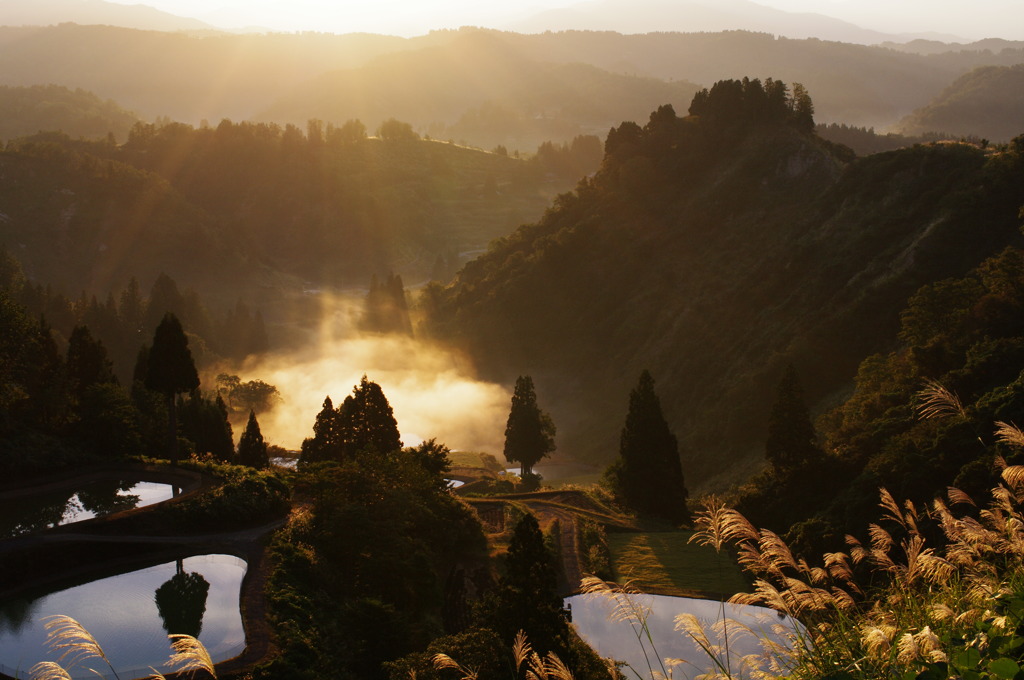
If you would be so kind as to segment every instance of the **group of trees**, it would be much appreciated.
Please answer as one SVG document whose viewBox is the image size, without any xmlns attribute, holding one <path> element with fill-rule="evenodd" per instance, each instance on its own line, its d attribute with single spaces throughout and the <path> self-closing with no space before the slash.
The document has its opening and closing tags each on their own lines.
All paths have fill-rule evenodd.
<svg viewBox="0 0 1024 680">
<path fill-rule="evenodd" d="M 263 354 L 271 348 L 261 311 L 252 309 L 240 300 L 219 316 L 211 313 L 199 294 L 191 289 L 181 290 L 173 278 L 161 272 L 154 280 L 148 295 L 144 295 L 137 279 L 131 278 L 122 290 L 111 290 L 104 301 L 83 292 L 75 301 L 41 283 L 21 279 L 10 290 L 10 294 L 33 315 L 44 317 L 56 333 L 66 338 L 75 326 L 87 326 L 94 336 L 103 339 L 116 374 L 123 381 L 129 380 L 141 337 L 151 333 L 167 312 L 173 313 L 188 330 L 194 347 L 200 347 L 200 361 L 211 363 L 218 358 L 240 361 L 249 356 Z M 20 271 L 18 264 L 0 246 L 0 259 L 10 259 L 12 266 Z"/>
<path fill-rule="evenodd" d="M 758 524 L 787 534 L 787 540 L 805 553 L 842 548 L 844 535 L 860 530 L 876 513 L 874 490 L 884 486 L 896 497 L 924 504 L 951 485 L 973 496 L 982 496 L 999 481 L 994 459 L 1000 455 L 1011 464 L 1019 462 L 1020 451 L 1001 442 L 994 432 L 998 422 L 1018 422 L 1024 409 L 1024 251 L 1009 247 L 962 278 L 945 279 L 922 287 L 910 299 L 901 317 L 900 346 L 891 352 L 870 356 L 861 363 L 852 395 L 843 404 L 823 414 L 813 428 L 791 367 L 783 377 L 771 416 L 766 452 L 770 467 L 741 489 L 737 508 Z"/>
<path fill-rule="evenodd" d="M 678 525 L 690 519 L 687 507 L 688 492 L 685 485 L 677 442 L 666 421 L 649 371 L 643 370 L 636 388 L 631 392 L 626 420 L 620 438 L 619 458 L 606 470 L 604 481 L 619 500 L 629 507 L 643 514 L 662 518 Z M 516 382 L 505 432 L 504 456 L 509 463 L 519 463 L 525 488 L 535 488 L 539 483 L 539 477 L 533 473 L 533 467 L 555 449 L 555 426 L 549 415 L 538 407 L 533 380 L 530 376 L 520 376 Z"/>
<path fill-rule="evenodd" d="M 365 374 L 349 396 L 335 409 L 331 397 L 327 396 L 313 426 L 313 436 L 302 441 L 299 465 L 303 466 L 326 461 L 343 462 L 357 458 L 363 453 L 369 451 L 387 455 L 402 448 L 396 420 L 391 407 L 378 384 L 368 380 Z"/>
<path fill-rule="evenodd" d="M 391 273 L 382 282 L 376 275 L 372 276 L 369 290 L 364 303 L 364 310 L 360 325 L 364 330 L 380 333 L 397 333 L 411 336 L 413 332 L 402 276 Z"/>
<path fill-rule="evenodd" d="M 72 326 L 66 341 L 41 317 L 35 322 L 32 313 L 16 300 L 24 296 L 25 283 L 16 262 L 6 255 L 0 259 L 0 327 L 4 328 L 0 365 L 0 468 L 13 472 L 34 472 L 90 458 L 113 459 L 139 454 L 178 459 L 180 441 L 189 452 L 209 454 L 221 460 L 232 461 L 236 457 L 227 406 L 219 396 L 203 395 L 199 390 L 199 378 L 183 326 L 174 313 L 167 312 L 156 326 L 151 344 L 136 347 L 135 363 L 127 381 L 119 378 L 104 342 L 85 324 Z M 247 460 L 266 465 L 266 445 L 262 444 L 262 456 L 247 456 Z M 126 295 L 118 312 L 132 310 L 132 295 Z M 246 434 L 258 435 L 258 425 L 253 417 Z M 66 342 L 66 351 L 60 352 L 58 342 Z"/>
<path fill-rule="evenodd" d="M 710 89 L 704 88 L 695 94 L 688 111 L 690 115 L 702 117 L 719 124 L 725 124 L 741 122 L 760 124 L 786 121 L 804 131 L 814 130 L 813 103 L 805 87 L 799 83 L 793 83 L 792 93 L 784 82 L 768 78 L 763 83 L 758 79 L 743 78 L 742 80 L 724 80 L 716 82 Z"/>
</svg>

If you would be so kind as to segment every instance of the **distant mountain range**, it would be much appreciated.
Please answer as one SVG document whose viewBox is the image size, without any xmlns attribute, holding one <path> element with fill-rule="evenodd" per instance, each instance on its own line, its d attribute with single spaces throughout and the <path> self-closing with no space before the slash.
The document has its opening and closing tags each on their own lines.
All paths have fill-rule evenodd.
<svg viewBox="0 0 1024 680">
<path fill-rule="evenodd" d="M 875 44 L 885 41 L 901 42 L 922 36 L 898 36 L 868 29 L 818 13 L 793 13 L 769 7 L 746 0 L 606 0 L 589 0 L 568 7 L 545 11 L 509 26 L 511 30 L 527 33 L 568 30 L 614 31 L 627 34 L 658 32 L 717 32 L 731 30 L 763 32 L 794 38 L 811 38 L 863 44 Z"/>
<path fill-rule="evenodd" d="M 743 30 L 776 34 L 792 38 L 813 38 L 863 44 L 875 44 L 887 41 L 901 43 L 916 39 L 955 41 L 957 37 L 921 33 L 898 35 L 863 28 L 855 24 L 818 13 L 787 12 L 747 0 L 588 0 L 567 7 L 542 11 L 514 20 L 495 19 L 491 27 L 527 33 L 570 30 L 614 31 L 629 34 L 656 32 L 715 32 L 727 30 Z M 224 30 L 222 26 L 161 11 L 143 4 L 126 5 L 99 0 L 3 0 L 0 4 L 0 25 L 15 26 L 39 25 L 44 26 L 70 22 L 86 25 L 108 25 L 147 30 L 180 31 Z M 228 18 L 224 10 L 208 16 Z M 249 31 L 266 32 L 267 28 L 253 27 Z"/>
<path fill-rule="evenodd" d="M 4 0 L 0 5 L 0 25 L 11 26 L 44 26 L 65 23 L 107 25 L 146 30 L 175 31 L 217 30 L 214 26 L 193 18 L 178 16 L 143 4 L 126 5 L 97 0 Z"/>
</svg>

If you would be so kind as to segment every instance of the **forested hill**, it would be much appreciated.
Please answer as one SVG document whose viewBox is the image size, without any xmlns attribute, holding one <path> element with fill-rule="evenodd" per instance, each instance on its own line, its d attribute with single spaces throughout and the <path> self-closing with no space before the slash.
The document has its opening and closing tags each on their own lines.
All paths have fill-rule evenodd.
<svg viewBox="0 0 1024 680">
<path fill-rule="evenodd" d="M 103 101 L 93 93 L 54 85 L 37 85 L 30 87 L 16 87 L 0 86 L 0 140 L 8 140 L 45 131 L 59 130 L 74 138 L 100 139 L 112 134 L 116 139 L 124 140 L 129 130 L 139 119 L 110 100 Z"/>
<path fill-rule="evenodd" d="M 559 427 L 559 449 L 576 456 L 606 460 L 615 452 L 629 388 L 644 367 L 655 376 L 669 422 L 681 440 L 688 483 L 700 483 L 728 467 L 737 477 L 757 464 L 763 445 L 767 412 L 784 365 L 792 361 L 802 377 L 810 399 L 819 404 L 847 387 L 861 359 L 893 342 L 907 297 L 921 284 L 962 273 L 1008 243 L 1020 242 L 1018 211 L 1024 200 L 1022 144 L 989 155 L 967 144 L 923 146 L 857 159 L 813 135 L 809 99 L 799 87 L 790 97 L 775 83 L 728 81 L 698 95 L 685 119 L 663 106 L 643 127 L 628 122 L 609 133 L 602 170 L 558 201 L 543 219 L 494 244 L 487 254 L 466 266 L 450 288 L 432 290 L 431 331 L 464 346 L 494 378 L 508 381 L 529 372 Z"/>
<path fill-rule="evenodd" d="M 917 110 L 900 123 L 899 129 L 908 134 L 918 134 L 929 131 L 938 131 L 957 136 L 977 136 L 1000 142 L 1006 141 L 1021 133 L 1024 119 L 1024 63 L 1009 67 L 986 66 L 976 69 L 960 77 L 928 105 Z"/>
<path fill-rule="evenodd" d="M 612 72 L 583 62 L 553 64 L 535 60 L 528 45 L 514 45 L 513 36 L 492 31 L 469 31 L 453 33 L 444 44 L 386 55 L 360 68 L 328 72 L 294 88 L 257 117 L 261 120 L 302 123 L 311 117 L 333 122 L 357 118 L 368 122 L 397 116 L 439 139 L 469 140 L 472 144 L 488 149 L 500 144 L 512 149 L 531 150 L 544 141 L 569 139 L 580 134 L 605 134 L 610 126 L 634 118 L 667 101 L 684 106 L 699 87 L 685 80 L 673 81 Z"/>
<path fill-rule="evenodd" d="M 239 295 L 252 302 L 252 290 L 311 284 L 315 286 L 365 286 L 373 274 L 402 273 L 409 280 L 448 279 L 456 267 L 460 252 L 481 249 L 492 239 L 541 214 L 553 196 L 596 167 L 601 155 L 599 139 L 579 137 L 573 145 L 546 145 L 528 160 L 419 139 L 407 124 L 392 120 L 373 139 L 358 120 L 337 128 L 313 122 L 304 131 L 292 126 L 223 122 L 215 128 L 194 128 L 185 124 L 136 125 L 122 146 L 107 140 L 81 142 L 52 132 L 10 142 L 0 156 L 0 245 L 6 245 L 34 281 L 47 283 L 72 296 L 83 290 L 103 296 L 126 285 L 133 275 L 144 282 L 163 272 L 206 296 L 233 304 Z"/>
<path fill-rule="evenodd" d="M 622 34 L 610 32 L 574 31 L 528 35 L 470 28 L 436 32 L 410 39 L 379 35 L 285 34 L 245 35 L 167 33 L 102 26 L 62 25 L 45 27 L 0 27 L 0 85 L 25 86 L 50 83 L 92 91 L 150 120 L 161 116 L 198 125 L 204 118 L 214 126 L 222 119 L 251 120 L 264 111 L 264 120 L 302 125 L 312 117 L 339 124 L 357 116 L 372 128 L 391 116 L 412 123 L 422 134 L 492 148 L 497 131 L 528 141 L 517 148 L 531 152 L 539 138 L 566 142 L 598 121 L 603 130 L 626 119 L 642 117 L 658 104 L 673 102 L 681 111 L 694 89 L 740 73 L 803 83 L 814 92 L 821 121 L 882 129 L 930 102 L 959 76 L 981 66 L 1010 66 L 1024 62 L 1024 52 L 1017 43 L 980 43 L 954 47 L 926 55 L 878 47 L 810 39 L 798 40 L 751 32 Z"/>
</svg>

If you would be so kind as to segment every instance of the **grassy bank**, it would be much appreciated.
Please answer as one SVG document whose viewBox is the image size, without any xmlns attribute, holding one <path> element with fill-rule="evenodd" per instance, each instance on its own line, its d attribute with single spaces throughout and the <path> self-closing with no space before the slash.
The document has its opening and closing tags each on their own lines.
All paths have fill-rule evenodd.
<svg viewBox="0 0 1024 680">
<path fill-rule="evenodd" d="M 749 590 L 749 585 L 735 561 L 728 554 L 719 554 L 709 547 L 688 543 L 692 531 L 661 531 L 657 532 L 609 532 L 607 536 L 615 579 L 619 582 L 630 580 L 643 591 L 656 594 L 680 596 L 711 595 L 731 595 L 736 592 Z"/>
</svg>

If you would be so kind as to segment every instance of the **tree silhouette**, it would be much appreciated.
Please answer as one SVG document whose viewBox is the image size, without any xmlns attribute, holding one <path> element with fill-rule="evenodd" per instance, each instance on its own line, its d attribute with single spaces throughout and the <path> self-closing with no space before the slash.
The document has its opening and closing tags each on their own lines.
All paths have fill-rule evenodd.
<svg viewBox="0 0 1024 680">
<path fill-rule="evenodd" d="M 606 471 L 606 479 L 614 492 L 630 506 L 641 512 L 657 516 L 679 523 L 689 518 L 686 503 L 688 495 L 681 468 L 676 437 L 670 430 L 662 412 L 659 399 L 654 390 L 654 379 L 645 369 L 640 376 L 638 384 L 631 392 L 627 417 L 620 438 L 620 458 Z"/>
<path fill-rule="evenodd" d="M 786 473 L 805 466 L 820 458 L 822 454 L 817 444 L 817 437 L 804 401 L 801 387 L 794 367 L 790 364 L 786 368 L 777 390 L 776 398 L 769 418 L 768 433 L 765 445 L 765 456 L 776 473 Z"/>
<path fill-rule="evenodd" d="M 261 469 L 268 466 L 269 460 L 267 446 L 261 432 L 254 412 L 250 411 L 247 425 L 240 439 L 238 449 L 238 459 L 240 464 Z"/>
<path fill-rule="evenodd" d="M 168 410 L 169 456 L 172 464 L 176 464 L 178 457 L 176 412 L 176 402 L 175 398 L 178 393 L 186 392 L 199 388 L 199 378 L 188 345 L 188 341 L 177 317 L 171 313 L 167 313 L 156 329 L 152 346 L 147 357 L 146 374 L 144 383 L 147 388 L 165 395 Z"/>
<path fill-rule="evenodd" d="M 347 397 L 339 409 L 339 436 L 342 458 L 351 457 L 367 450 L 382 454 L 392 453 L 401 449 L 402 445 L 398 428 L 392 409 L 380 386 L 363 375 L 359 385 L 354 388 L 353 394 Z"/>
<path fill-rule="evenodd" d="M 520 463 L 522 477 L 531 474 L 533 466 L 555 449 L 554 439 L 556 428 L 551 418 L 538 407 L 533 382 L 531 376 L 520 376 L 517 380 L 511 403 L 510 413 L 506 424 L 504 452 L 507 461 Z"/>
<path fill-rule="evenodd" d="M 537 519 L 531 514 L 525 514 L 514 527 L 507 555 L 505 573 L 485 615 L 488 625 L 509 641 L 522 629 L 540 654 L 553 650 L 563 656 L 568 629 L 567 623 L 562 613 L 562 601 L 557 592 L 557 575 L 555 558 L 545 544 Z"/>
</svg>

